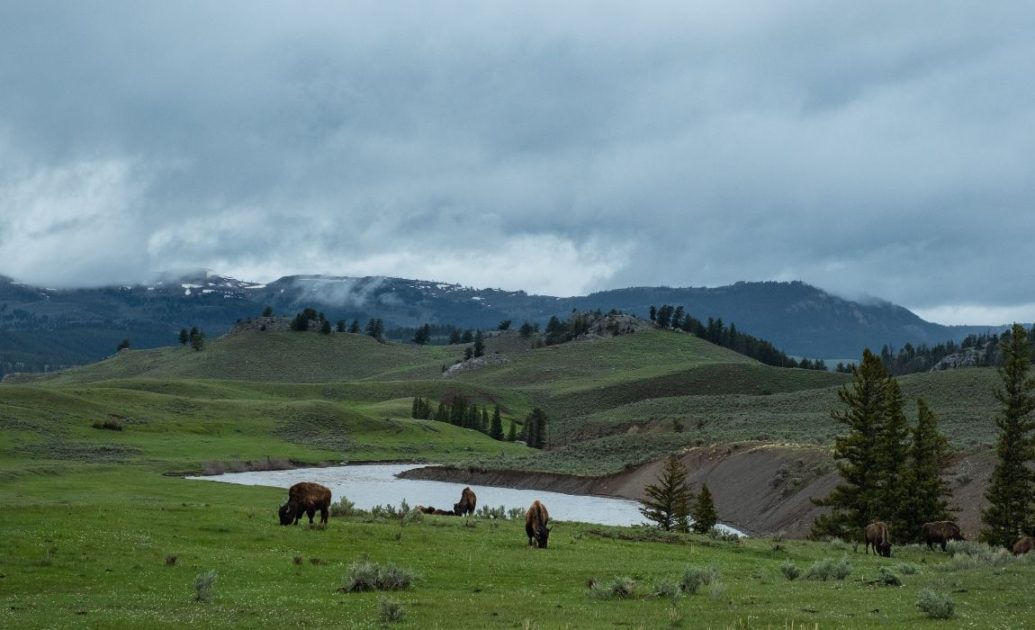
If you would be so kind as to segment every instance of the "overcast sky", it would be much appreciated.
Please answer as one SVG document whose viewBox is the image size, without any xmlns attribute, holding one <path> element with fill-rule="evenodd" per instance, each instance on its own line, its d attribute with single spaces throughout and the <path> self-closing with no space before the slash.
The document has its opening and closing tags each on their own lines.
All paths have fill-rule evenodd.
<svg viewBox="0 0 1035 630">
<path fill-rule="evenodd" d="M 714 286 L 741 280 L 802 280 L 848 297 L 874 296 L 900 303 L 937 322 L 982 324 L 1035 319 L 1035 5 L 1023 2 L 536 2 L 56 2 L 7 0 L 0 4 L 0 272 L 26 282 L 55 286 L 144 281 L 157 271 L 202 268 L 260 282 L 293 273 L 403 276 L 560 295 L 631 285 Z"/>
</svg>

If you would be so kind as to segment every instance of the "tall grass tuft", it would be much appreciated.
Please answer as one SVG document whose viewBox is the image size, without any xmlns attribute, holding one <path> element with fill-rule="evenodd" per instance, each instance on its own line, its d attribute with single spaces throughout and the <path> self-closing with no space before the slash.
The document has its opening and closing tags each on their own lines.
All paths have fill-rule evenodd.
<svg viewBox="0 0 1035 630">
<path fill-rule="evenodd" d="M 330 508 L 330 514 L 334 517 L 348 517 L 356 514 L 355 503 L 343 495 L 337 502 L 332 504 Z"/>
<path fill-rule="evenodd" d="M 798 578 L 801 574 L 800 568 L 796 565 L 790 562 L 787 562 L 780 565 L 780 571 L 787 580 L 792 581 Z"/>
<path fill-rule="evenodd" d="M 405 619 L 405 610 L 401 603 L 393 599 L 386 597 L 381 597 L 378 601 L 378 619 L 383 624 L 396 623 Z"/>
<path fill-rule="evenodd" d="M 195 594 L 195 601 L 203 603 L 211 603 L 214 598 L 215 581 L 218 575 L 214 569 L 197 575 L 194 582 Z"/>
<path fill-rule="evenodd" d="M 632 595 L 636 586 L 634 581 L 628 577 L 617 576 L 605 582 L 592 581 L 590 585 L 590 593 L 594 598 L 603 599 L 623 599 Z"/>
<path fill-rule="evenodd" d="M 836 561 L 831 558 L 826 558 L 816 562 L 811 565 L 805 575 L 806 579 L 821 580 L 825 581 L 831 578 L 839 580 L 843 580 L 851 573 L 852 569 L 851 565 L 845 556 Z"/>
<path fill-rule="evenodd" d="M 415 575 L 405 569 L 393 564 L 382 565 L 365 560 L 352 563 L 348 568 L 342 586 L 338 590 L 346 593 L 378 590 L 383 591 L 403 590 L 409 587 L 415 579 Z"/>
<path fill-rule="evenodd" d="M 712 567 L 705 568 L 703 567 L 687 566 L 684 570 L 680 583 L 680 587 L 683 592 L 690 594 L 694 594 L 699 590 L 701 586 L 710 584 L 713 580 L 717 580 L 719 576 L 718 571 Z"/>
</svg>

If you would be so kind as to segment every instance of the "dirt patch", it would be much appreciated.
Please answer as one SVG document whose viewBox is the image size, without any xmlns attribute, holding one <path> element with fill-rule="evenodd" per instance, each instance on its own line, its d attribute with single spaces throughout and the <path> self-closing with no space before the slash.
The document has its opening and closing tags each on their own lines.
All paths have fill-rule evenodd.
<svg viewBox="0 0 1035 630">
<path fill-rule="evenodd" d="M 731 446 L 691 448 L 679 455 L 689 472 L 689 480 L 695 491 L 705 482 L 712 493 L 721 521 L 752 535 L 772 535 L 781 532 L 790 538 L 803 538 L 808 535 L 813 521 L 826 510 L 813 505 L 811 498 L 826 497 L 840 480 L 827 449 L 763 444 L 740 444 Z M 400 477 L 579 494 L 610 496 L 639 500 L 647 484 L 655 483 L 663 465 L 663 458 L 611 475 L 595 477 L 523 471 L 433 466 L 406 471 Z M 975 538 L 980 528 L 980 512 L 985 506 L 984 492 L 994 464 L 994 453 L 983 452 L 957 456 L 948 475 L 953 494 L 953 504 L 960 509 L 955 518 L 967 538 Z"/>
</svg>

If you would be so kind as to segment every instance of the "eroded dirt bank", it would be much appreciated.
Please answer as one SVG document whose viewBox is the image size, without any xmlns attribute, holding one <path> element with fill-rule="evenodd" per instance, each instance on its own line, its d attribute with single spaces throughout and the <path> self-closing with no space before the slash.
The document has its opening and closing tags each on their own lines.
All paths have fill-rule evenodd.
<svg viewBox="0 0 1035 630">
<path fill-rule="evenodd" d="M 706 447 L 689 449 L 680 456 L 689 473 L 689 479 L 695 490 L 706 482 L 713 495 L 721 521 L 753 535 L 771 535 L 782 531 L 787 537 L 800 538 L 807 536 L 812 522 L 823 510 L 812 503 L 811 499 L 826 496 L 839 480 L 828 450 L 822 449 L 759 444 L 741 444 L 727 447 Z M 404 472 L 403 477 L 580 494 L 591 494 L 621 497 L 636 500 L 642 498 L 644 488 L 657 479 L 663 465 L 663 460 L 656 460 L 613 475 L 592 477 L 511 470 L 494 470 L 432 466 Z M 980 511 L 985 505 L 983 494 L 995 460 L 992 452 L 957 456 L 947 478 L 953 490 L 953 503 L 961 509 L 955 518 L 968 538 L 976 537 L 980 524 Z"/>
</svg>

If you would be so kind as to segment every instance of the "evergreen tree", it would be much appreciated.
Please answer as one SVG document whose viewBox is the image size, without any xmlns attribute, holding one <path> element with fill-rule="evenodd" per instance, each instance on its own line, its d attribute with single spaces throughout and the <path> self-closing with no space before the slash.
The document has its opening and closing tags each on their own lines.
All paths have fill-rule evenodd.
<svg viewBox="0 0 1035 630">
<path fill-rule="evenodd" d="M 833 507 L 832 511 L 817 518 L 813 525 L 812 532 L 814 536 L 834 535 L 844 538 L 858 538 L 862 529 L 878 515 L 876 476 L 878 460 L 878 436 L 882 427 L 887 406 L 888 375 L 880 358 L 866 349 L 859 366 L 853 370 L 853 383 L 842 387 L 838 394 L 841 401 L 848 408 L 831 412 L 833 419 L 847 426 L 849 433 L 835 439 L 834 454 L 842 481 L 825 499 L 813 501 L 818 505 Z"/>
<path fill-rule="evenodd" d="M 456 396 L 452 402 L 450 412 L 450 423 L 457 426 L 464 426 L 464 421 L 466 413 L 466 400 L 460 396 Z"/>
<path fill-rule="evenodd" d="M 545 414 L 540 408 L 536 407 L 531 412 L 526 419 L 525 424 L 526 438 L 526 442 L 529 447 L 541 449 L 544 448 L 546 440 L 546 429 L 547 419 Z"/>
<path fill-rule="evenodd" d="M 426 323 L 418 328 L 415 332 L 413 339 L 414 344 L 425 345 L 430 341 L 431 333 L 431 329 L 429 324 Z"/>
<path fill-rule="evenodd" d="M 515 442 L 517 439 L 517 432 L 515 419 L 511 418 L 509 428 L 506 439 L 510 442 Z"/>
<path fill-rule="evenodd" d="M 490 426 L 490 422 L 487 407 L 482 407 L 480 420 L 479 427 L 479 431 L 488 434 Z"/>
<path fill-rule="evenodd" d="M 191 347 L 196 351 L 200 351 L 203 349 L 205 337 L 204 333 L 195 327 L 193 327 L 190 332 L 189 339 Z"/>
<path fill-rule="evenodd" d="M 509 318 L 501 321 L 497 327 L 497 330 L 501 331 L 505 331 L 510 329 L 512 322 Z"/>
<path fill-rule="evenodd" d="M 449 410 L 444 403 L 440 402 L 436 411 L 434 419 L 441 422 L 450 422 L 450 415 Z"/>
<path fill-rule="evenodd" d="M 181 329 L 179 333 L 179 337 L 178 337 L 180 345 L 186 345 L 189 341 L 190 338 L 187 329 Z"/>
<path fill-rule="evenodd" d="M 273 314 L 273 310 L 271 306 L 266 306 L 263 310 L 261 314 L 262 317 L 271 317 Z"/>
<path fill-rule="evenodd" d="M 519 335 L 523 338 L 528 338 L 532 335 L 534 330 L 532 324 L 525 320 L 519 329 Z"/>
<path fill-rule="evenodd" d="M 470 360 L 473 356 L 473 349 L 470 347 L 466 347 L 464 351 L 464 359 L 465 361 Z"/>
<path fill-rule="evenodd" d="M 480 416 L 477 405 L 471 405 L 467 410 L 464 420 L 463 427 L 477 430 L 479 426 L 479 420 Z"/>
<path fill-rule="evenodd" d="M 360 323 L 358 319 L 353 319 L 353 320 L 349 327 L 348 332 L 354 334 L 359 334 L 361 329 L 360 327 Z"/>
<path fill-rule="evenodd" d="M 411 418 L 419 418 L 422 407 L 422 399 L 418 396 L 415 397 L 411 406 Z"/>
<path fill-rule="evenodd" d="M 1000 432 L 997 447 L 998 460 L 985 495 L 989 502 L 988 508 L 983 511 L 982 517 L 985 527 L 981 533 L 981 538 L 993 545 L 1009 547 L 1024 533 L 1028 532 L 1035 524 L 1033 516 L 1033 500 L 1035 496 L 1035 473 L 1029 465 L 1035 457 L 1035 443 L 1031 435 L 1035 425 L 1031 413 L 1035 408 L 1035 397 L 1031 394 L 1035 386 L 1035 379 L 1028 376 L 1032 355 L 1026 330 L 1019 324 L 1014 324 L 1011 330 L 1003 335 L 999 345 L 1003 360 L 999 373 L 1004 386 L 996 391 L 996 396 L 1003 407 L 995 420 Z"/>
<path fill-rule="evenodd" d="M 384 328 L 383 320 L 376 318 L 369 319 L 365 330 L 365 334 L 379 341 L 383 340 Z"/>
<path fill-rule="evenodd" d="M 130 346 L 130 342 L 128 338 L 124 339 L 117 345 L 116 352 L 117 353 L 124 349 L 128 349 Z"/>
<path fill-rule="evenodd" d="M 332 331 L 331 325 L 329 321 L 323 318 L 320 329 L 319 333 L 326 335 L 330 335 Z"/>
<path fill-rule="evenodd" d="M 706 484 L 703 484 L 700 492 L 694 502 L 693 509 L 693 517 L 694 521 L 692 527 L 695 532 L 701 534 L 707 533 L 710 529 L 716 525 L 718 518 L 711 494 Z"/>
<path fill-rule="evenodd" d="M 449 337 L 449 344 L 452 345 L 461 344 L 461 335 L 460 331 L 454 328 L 454 329 L 450 330 Z"/>
<path fill-rule="evenodd" d="M 347 332 L 347 324 L 345 320 L 338 320 L 336 323 L 336 332 L 343 333 Z"/>
<path fill-rule="evenodd" d="M 461 338 L 462 343 L 471 343 L 473 340 L 473 334 L 471 330 L 465 330 L 462 335 Z"/>
<path fill-rule="evenodd" d="M 485 346 L 482 332 L 479 329 L 474 336 L 473 357 L 480 357 L 484 355 Z"/>
<path fill-rule="evenodd" d="M 657 311 L 656 307 L 652 304 L 649 309 L 649 318 L 652 322 L 656 321 Z"/>
<path fill-rule="evenodd" d="M 504 437 L 501 418 L 501 414 L 499 405 L 495 405 L 489 432 L 490 437 L 496 440 L 502 440 Z"/>
<path fill-rule="evenodd" d="M 688 472 L 676 456 L 670 456 L 655 483 L 645 487 L 645 498 L 641 500 L 640 513 L 647 519 L 666 531 L 676 530 L 685 532 L 689 530 L 689 518 L 691 495 L 686 479 Z"/>
<path fill-rule="evenodd" d="M 303 312 L 301 312 L 296 314 L 290 325 L 291 330 L 296 331 L 307 331 L 309 327 L 309 317 Z"/>
<path fill-rule="evenodd" d="M 917 401 L 918 419 L 916 427 L 912 431 L 912 441 L 909 454 L 909 467 L 906 483 L 906 502 L 900 518 L 901 526 L 895 536 L 901 540 L 919 541 L 920 528 L 924 523 L 949 519 L 948 497 L 952 494 L 943 477 L 949 463 L 949 448 L 947 440 L 937 429 L 937 420 L 922 398 Z"/>
<path fill-rule="evenodd" d="M 908 459 L 910 443 L 910 431 L 903 407 L 903 400 L 900 388 L 895 380 L 889 377 L 886 382 L 885 408 L 882 421 L 878 426 L 875 476 L 877 512 L 872 517 L 889 523 L 896 536 L 907 530 L 908 526 L 902 517 L 911 498 L 907 494 Z"/>
</svg>

